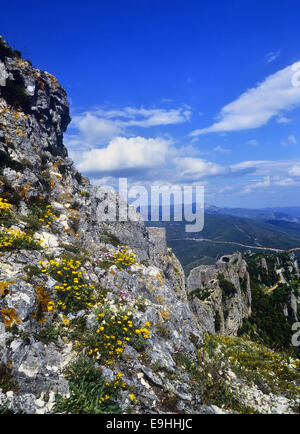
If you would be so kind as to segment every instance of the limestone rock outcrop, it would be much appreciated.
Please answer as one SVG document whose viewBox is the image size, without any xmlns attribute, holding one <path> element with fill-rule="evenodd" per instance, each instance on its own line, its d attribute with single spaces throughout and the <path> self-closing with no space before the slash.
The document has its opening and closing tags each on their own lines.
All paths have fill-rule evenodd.
<svg viewBox="0 0 300 434">
<path fill-rule="evenodd" d="M 219 332 L 230 335 L 236 335 L 243 322 L 243 319 L 251 315 L 251 292 L 249 274 L 247 270 L 247 264 L 240 252 L 229 256 L 224 256 L 220 258 L 216 265 L 208 266 L 203 265 L 195 268 L 191 271 L 187 279 L 187 291 L 189 295 L 191 309 L 198 317 L 204 331 L 211 332 Z"/>
</svg>

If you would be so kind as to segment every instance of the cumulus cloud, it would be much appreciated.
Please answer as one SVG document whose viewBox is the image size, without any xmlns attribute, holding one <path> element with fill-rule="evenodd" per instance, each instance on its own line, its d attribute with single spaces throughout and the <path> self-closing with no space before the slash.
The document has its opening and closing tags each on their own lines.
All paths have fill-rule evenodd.
<svg viewBox="0 0 300 434">
<path fill-rule="evenodd" d="M 192 112 L 188 105 L 176 108 L 170 109 L 165 109 L 155 108 L 147 109 L 143 107 L 138 108 L 130 107 L 126 107 L 122 109 L 95 109 L 72 115 L 72 121 L 68 132 L 65 136 L 65 143 L 70 150 L 75 151 L 79 149 L 90 148 L 106 144 L 115 137 L 122 135 L 127 136 L 132 136 L 132 127 L 148 128 L 158 126 L 163 126 L 177 124 L 187 122 L 191 119 Z"/>
<path fill-rule="evenodd" d="M 180 177 L 187 180 L 190 179 L 197 180 L 203 178 L 212 176 L 216 176 L 227 173 L 228 169 L 225 168 L 225 167 L 209 161 L 199 158 L 183 157 L 185 158 L 179 158 L 175 159 L 176 167 Z"/>
<path fill-rule="evenodd" d="M 194 130 L 190 135 L 195 136 L 208 133 L 219 132 L 225 132 L 251 129 L 260 127 L 264 125 L 271 119 L 276 116 L 282 116 L 282 112 L 291 110 L 300 104 L 300 87 L 299 83 L 300 69 L 300 62 L 297 62 L 269 76 L 261 83 L 256 87 L 249 89 L 234 101 L 222 108 L 217 121 L 208 127 Z"/>
<path fill-rule="evenodd" d="M 255 190 L 260 189 L 264 189 L 276 186 L 279 187 L 287 187 L 292 186 L 297 184 L 297 183 L 294 179 L 290 177 L 272 176 L 267 176 L 262 179 L 258 181 L 255 181 L 249 184 L 245 187 L 244 188 L 242 192 L 243 194 L 247 194 L 252 192 Z"/>
<path fill-rule="evenodd" d="M 99 117 L 90 111 L 81 115 L 73 116 L 72 123 L 70 127 L 71 130 L 76 130 L 76 134 L 65 134 L 65 142 L 69 149 L 77 149 L 84 146 L 92 147 L 106 143 L 113 137 L 116 136 L 122 132 L 122 127 L 112 120 Z"/>
<path fill-rule="evenodd" d="M 159 138 L 151 138 L 147 139 L 142 137 L 134 137 L 130 138 L 120 137 L 116 137 L 110 141 L 107 147 L 94 149 L 81 153 L 81 159 L 78 163 L 79 170 L 86 173 L 92 172 L 105 173 L 126 170 L 147 169 L 155 167 L 160 167 L 166 163 L 166 157 L 169 152 L 171 141 Z"/>
<path fill-rule="evenodd" d="M 287 139 L 281 141 L 281 145 L 287 147 L 285 146 L 293 145 L 297 144 L 297 140 L 295 136 L 292 134 L 290 134 L 287 138 Z"/>
</svg>

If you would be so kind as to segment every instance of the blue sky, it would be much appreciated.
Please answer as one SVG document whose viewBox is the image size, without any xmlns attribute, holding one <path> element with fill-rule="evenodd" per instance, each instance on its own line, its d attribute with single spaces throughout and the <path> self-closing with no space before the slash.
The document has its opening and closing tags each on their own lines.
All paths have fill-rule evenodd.
<svg viewBox="0 0 300 434">
<path fill-rule="evenodd" d="M 206 202 L 220 206 L 244 207 L 299 206 L 300 170 L 300 72 L 300 35 L 299 30 L 300 2 L 295 0 L 286 1 L 228 0 L 121 0 L 73 2 L 68 0 L 39 3 L 35 1 L 18 1 L 1 5 L 1 33 L 14 48 L 21 50 L 23 57 L 31 60 L 33 65 L 54 74 L 67 91 L 73 120 L 65 136 L 65 143 L 78 168 L 96 184 L 114 184 L 119 176 L 126 176 L 131 184 L 154 185 L 205 185 Z"/>
</svg>

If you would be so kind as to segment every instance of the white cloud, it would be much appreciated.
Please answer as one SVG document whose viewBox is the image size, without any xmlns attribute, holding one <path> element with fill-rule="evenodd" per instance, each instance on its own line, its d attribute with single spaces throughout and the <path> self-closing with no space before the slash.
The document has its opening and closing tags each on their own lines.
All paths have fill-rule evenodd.
<svg viewBox="0 0 300 434">
<path fill-rule="evenodd" d="M 297 144 L 297 140 L 293 134 L 292 134 L 290 135 L 289 135 L 287 139 L 281 141 L 281 145 L 287 147 L 285 146 L 293 145 Z"/>
<path fill-rule="evenodd" d="M 132 136 L 132 128 L 135 127 L 147 128 L 157 126 L 164 126 L 187 122 L 191 119 L 192 112 L 189 106 L 184 106 L 167 110 L 158 108 L 147 109 L 143 107 L 138 108 L 128 107 L 121 109 L 96 109 L 73 115 L 69 131 L 65 136 L 65 143 L 70 150 L 83 150 L 87 148 L 92 148 L 96 146 L 107 145 L 109 141 L 115 137 L 122 135 L 127 136 Z"/>
<path fill-rule="evenodd" d="M 260 189 L 264 189 L 269 188 L 275 186 L 282 187 L 286 187 L 296 185 L 297 183 L 295 180 L 289 177 L 273 176 L 267 176 L 262 179 L 249 184 L 243 189 L 242 194 L 247 194 L 252 192 L 255 190 Z"/>
<path fill-rule="evenodd" d="M 254 182 L 246 186 L 242 192 L 242 194 L 246 194 L 250 193 L 254 190 L 259 189 L 266 188 L 271 186 L 271 178 L 269 175 L 261 180 L 256 182 Z"/>
<path fill-rule="evenodd" d="M 223 107 L 218 117 L 218 121 L 208 127 L 195 130 L 189 135 L 196 136 L 207 133 L 246 130 L 260 127 L 266 124 L 272 118 L 276 116 L 282 116 L 282 112 L 291 110 L 300 104 L 300 88 L 298 80 L 299 76 L 300 62 L 297 62 L 271 75 L 256 87 L 249 89 L 233 102 Z"/>
<path fill-rule="evenodd" d="M 247 144 L 251 146 L 258 146 L 259 144 L 258 140 L 254 139 L 252 139 L 248 141 Z"/>
<path fill-rule="evenodd" d="M 82 153 L 108 145 L 114 138 L 122 136 L 127 137 L 131 137 L 137 135 L 135 130 L 137 127 L 146 128 L 170 125 L 188 122 L 191 117 L 192 112 L 190 107 L 182 104 L 181 107 L 170 109 L 153 108 L 149 109 L 143 107 L 137 108 L 131 107 L 127 107 L 120 109 L 107 109 L 99 108 L 72 115 L 72 121 L 67 134 L 64 137 L 65 144 L 70 152 L 70 156 L 76 161 L 80 161 Z M 104 153 L 100 150 L 100 154 Z"/>
<path fill-rule="evenodd" d="M 213 149 L 216 153 L 217 152 L 225 154 L 231 154 L 232 152 L 232 150 L 231 149 L 227 149 L 222 147 L 219 145 Z"/>
<path fill-rule="evenodd" d="M 291 167 L 288 172 L 289 175 L 292 176 L 296 177 L 300 177 L 300 165 Z"/>
<path fill-rule="evenodd" d="M 183 158 L 179 158 L 175 160 L 177 170 L 179 171 L 178 175 L 182 178 L 187 180 L 192 179 L 195 181 L 202 178 L 211 176 L 215 176 L 223 174 L 229 171 L 225 167 L 209 161 L 203 159 L 197 158 L 185 157 Z"/>
<path fill-rule="evenodd" d="M 234 189 L 230 186 L 226 186 L 218 190 L 218 194 L 223 194 L 231 192 Z"/>
<path fill-rule="evenodd" d="M 91 112 L 87 112 L 83 114 L 72 117 L 72 123 L 70 128 L 77 130 L 77 134 L 65 134 L 65 141 L 67 146 L 72 149 L 75 149 L 79 147 L 84 146 L 92 147 L 96 145 L 100 145 L 106 143 L 113 137 L 121 133 L 122 131 L 121 126 L 112 120 L 99 117 L 95 114 Z"/>
<path fill-rule="evenodd" d="M 276 175 L 285 176 L 291 169 L 293 167 L 298 165 L 298 161 L 292 160 L 280 160 L 276 161 L 270 160 L 258 160 L 250 161 L 245 161 L 230 166 L 231 172 L 234 174 L 249 174 L 257 176 L 257 175 L 261 176 Z"/>
<path fill-rule="evenodd" d="M 288 178 L 283 178 L 275 177 L 274 180 L 274 185 L 280 186 L 284 187 L 294 185 L 296 184 L 296 181 L 294 179 L 287 177 Z"/>
<path fill-rule="evenodd" d="M 266 62 L 269 63 L 270 63 L 276 60 L 280 54 L 280 51 L 279 50 L 275 52 L 272 51 L 266 54 Z"/>
<path fill-rule="evenodd" d="M 105 173 L 126 170 L 146 169 L 163 166 L 166 162 L 166 157 L 169 152 L 169 147 L 172 142 L 159 138 L 152 138 L 148 139 L 141 137 L 134 137 L 130 138 L 120 137 L 116 137 L 111 141 L 107 147 L 99 149 L 94 149 L 81 153 L 81 160 L 77 165 L 79 170 L 86 173 L 91 172 Z"/>
<path fill-rule="evenodd" d="M 280 116 L 276 119 L 277 123 L 282 124 L 287 124 L 292 122 L 294 120 L 285 116 Z"/>
<path fill-rule="evenodd" d="M 189 109 L 183 108 L 166 110 L 164 109 L 148 109 L 140 108 L 138 109 L 127 107 L 123 112 L 124 117 L 132 118 L 120 124 L 126 127 L 134 126 L 147 127 L 175 124 L 187 122 L 190 118 L 192 113 Z"/>
</svg>

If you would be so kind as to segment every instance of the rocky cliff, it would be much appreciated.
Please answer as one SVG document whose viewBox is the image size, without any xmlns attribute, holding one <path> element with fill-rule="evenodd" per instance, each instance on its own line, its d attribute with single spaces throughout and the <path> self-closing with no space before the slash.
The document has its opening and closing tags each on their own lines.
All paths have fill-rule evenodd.
<svg viewBox="0 0 300 434">
<path fill-rule="evenodd" d="M 197 317 L 203 331 L 211 333 L 218 333 L 235 336 L 244 332 L 251 332 L 250 324 L 256 327 L 255 334 L 259 334 L 259 328 L 264 329 L 268 327 L 274 330 L 278 326 L 278 331 L 282 336 L 281 345 L 287 348 L 291 345 L 292 324 L 299 319 L 300 287 L 298 263 L 294 253 L 270 254 L 246 254 L 237 253 L 221 257 L 214 266 L 200 266 L 192 269 L 187 279 L 187 290 L 190 307 Z M 268 338 L 274 334 L 269 329 Z M 267 343 L 272 345 L 271 339 L 267 339 Z M 265 339 L 266 333 L 261 333 Z M 260 322 L 258 316 L 262 317 Z"/>
<path fill-rule="evenodd" d="M 228 256 L 223 256 L 214 266 L 203 266 L 197 267 L 191 271 L 187 279 L 187 290 L 189 294 L 191 308 L 201 320 L 208 318 L 203 323 L 203 330 L 212 333 L 219 332 L 230 335 L 235 335 L 243 323 L 243 319 L 249 317 L 251 313 L 251 291 L 249 274 L 247 270 L 247 264 L 240 253 Z"/>
<path fill-rule="evenodd" d="M 208 336 L 205 332 L 215 333 L 215 314 L 219 312 L 219 331 L 234 334 L 251 311 L 251 296 L 248 273 L 243 259 L 238 255 L 218 263 L 215 269 L 193 272 L 188 281 L 189 292 L 200 288 L 213 289 L 212 308 L 195 301 L 189 303 L 186 291 L 184 274 L 180 263 L 166 244 L 164 232 L 155 228 L 146 229 L 139 214 L 116 194 L 94 186 L 76 170 L 63 143 L 63 134 L 70 120 L 66 93 L 53 75 L 35 68 L 0 38 L 0 61 L 6 84 L 0 87 L 0 400 L 0 413 L 127 413 L 287 412 L 293 412 L 297 403 L 293 395 L 297 387 L 295 377 L 296 361 L 288 357 L 276 358 L 276 368 L 289 372 L 289 385 L 283 377 L 280 391 L 272 381 L 270 365 L 267 373 L 262 368 L 260 380 L 270 374 L 269 390 L 260 390 L 248 365 L 249 376 L 237 375 L 238 369 L 249 360 L 241 356 L 237 365 L 233 354 L 227 354 L 230 348 L 235 348 L 235 355 L 247 350 L 251 358 L 257 353 L 271 362 L 273 355 L 265 348 L 244 340 L 225 341 L 221 336 Z M 128 221 L 110 221 L 107 211 L 113 207 L 127 211 L 132 218 Z M 220 290 L 225 279 L 231 279 L 235 294 L 224 302 Z"/>
</svg>

